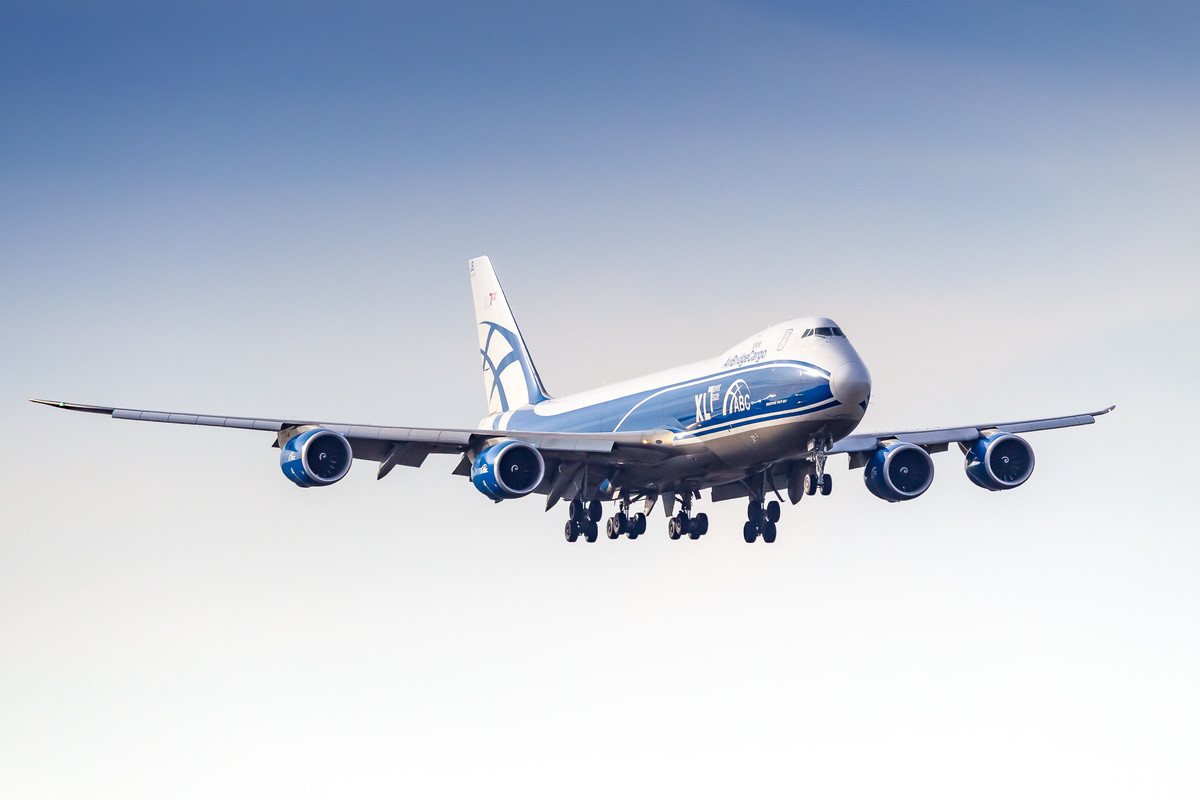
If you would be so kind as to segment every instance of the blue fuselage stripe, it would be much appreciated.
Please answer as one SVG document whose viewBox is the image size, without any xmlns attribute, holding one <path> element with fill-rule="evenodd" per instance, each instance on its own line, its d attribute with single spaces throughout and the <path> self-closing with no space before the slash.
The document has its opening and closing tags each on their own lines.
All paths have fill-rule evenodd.
<svg viewBox="0 0 1200 800">
<path fill-rule="evenodd" d="M 653 388 L 574 409 L 553 413 L 552 402 L 540 406 L 541 414 L 530 407 L 514 410 L 503 428 L 512 430 L 574 432 L 580 433 L 647 430 L 664 428 L 700 438 L 761 422 L 808 414 L 839 405 L 832 397 L 828 371 L 807 362 L 781 360 L 719 371 L 662 387 Z"/>
</svg>

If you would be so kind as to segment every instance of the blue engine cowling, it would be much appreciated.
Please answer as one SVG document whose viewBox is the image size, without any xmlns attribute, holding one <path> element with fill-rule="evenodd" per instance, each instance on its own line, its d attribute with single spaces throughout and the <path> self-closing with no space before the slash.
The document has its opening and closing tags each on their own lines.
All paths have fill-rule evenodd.
<svg viewBox="0 0 1200 800">
<path fill-rule="evenodd" d="M 999 491 L 1015 488 L 1023 484 L 1031 475 L 1035 461 L 1031 446 L 1021 437 L 1006 433 L 999 433 L 976 441 L 966 452 L 965 469 L 970 480 L 979 486 L 992 491 Z"/>
<path fill-rule="evenodd" d="M 471 470 L 471 480 L 479 491 L 496 502 L 523 496 L 534 490 L 542 482 L 545 472 L 544 461 L 539 451 L 531 445 L 517 441 L 506 441 L 487 447 L 475 458 Z"/>
<path fill-rule="evenodd" d="M 911 500 L 923 494 L 931 485 L 934 473 L 933 463 L 929 453 L 919 446 L 907 443 L 894 443 L 879 448 L 865 465 L 864 480 L 867 487 L 877 497 L 892 502 Z"/>
<path fill-rule="evenodd" d="M 280 463 L 285 476 L 298 486 L 305 488 L 330 485 L 342 479 L 348 472 L 352 459 L 352 449 L 345 437 L 334 431 L 322 428 L 310 428 L 289 439 L 281 448 Z"/>
</svg>

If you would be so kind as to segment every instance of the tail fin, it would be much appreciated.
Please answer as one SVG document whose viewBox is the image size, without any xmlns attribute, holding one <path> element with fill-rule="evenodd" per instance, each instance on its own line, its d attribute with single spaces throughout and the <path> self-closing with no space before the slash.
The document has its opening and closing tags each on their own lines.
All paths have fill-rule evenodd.
<svg viewBox="0 0 1200 800">
<path fill-rule="evenodd" d="M 470 260 L 469 265 L 477 322 L 477 326 L 489 415 L 508 411 L 527 404 L 533 404 L 549 399 L 488 257 L 482 256 Z"/>
</svg>

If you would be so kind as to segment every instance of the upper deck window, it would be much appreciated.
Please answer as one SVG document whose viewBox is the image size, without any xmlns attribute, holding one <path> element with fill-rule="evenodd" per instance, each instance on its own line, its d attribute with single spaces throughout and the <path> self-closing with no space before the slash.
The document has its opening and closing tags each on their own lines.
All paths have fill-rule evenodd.
<svg viewBox="0 0 1200 800">
<path fill-rule="evenodd" d="M 789 340 L 794 330 L 790 328 L 785 331 L 777 347 L 777 350 L 781 351 Z"/>
</svg>

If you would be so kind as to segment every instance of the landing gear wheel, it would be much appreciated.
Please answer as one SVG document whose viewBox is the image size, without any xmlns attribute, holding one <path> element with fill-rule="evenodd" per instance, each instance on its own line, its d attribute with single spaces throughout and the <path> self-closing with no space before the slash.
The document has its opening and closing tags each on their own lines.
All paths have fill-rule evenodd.
<svg viewBox="0 0 1200 800">
<path fill-rule="evenodd" d="M 668 520 L 668 535 L 671 540 L 676 540 L 680 538 L 681 533 L 677 519 L 678 518 L 673 517 Z"/>
<path fill-rule="evenodd" d="M 751 501 L 748 505 L 747 511 L 748 519 L 752 522 L 756 522 L 760 521 L 764 512 L 762 504 L 756 501 Z"/>
<path fill-rule="evenodd" d="M 707 515 L 704 513 L 700 513 L 693 518 L 689 532 L 689 537 L 693 539 L 697 539 L 707 533 L 709 524 Z"/>
<path fill-rule="evenodd" d="M 748 521 L 744 524 L 743 532 L 745 543 L 753 543 L 757 537 L 758 533 L 756 526 L 752 522 Z"/>
<path fill-rule="evenodd" d="M 645 532 L 647 524 L 645 514 L 639 512 L 631 519 L 628 528 L 627 535 L 629 539 L 635 539 Z"/>
<path fill-rule="evenodd" d="M 767 520 L 762 533 L 763 541 L 769 544 L 775 542 L 777 533 L 777 527 L 775 523 Z"/>
<path fill-rule="evenodd" d="M 620 534 L 620 530 L 617 524 L 616 518 L 612 517 L 607 520 L 606 525 L 606 535 L 610 540 L 618 538 Z"/>
<path fill-rule="evenodd" d="M 630 521 L 627 515 L 623 512 L 617 512 L 613 517 L 614 527 L 618 536 L 623 533 L 627 532 L 630 528 Z"/>
<path fill-rule="evenodd" d="M 585 509 L 581 500 L 576 499 L 571 502 L 569 508 L 569 519 L 573 521 L 583 520 Z"/>
<path fill-rule="evenodd" d="M 584 535 L 587 542 L 591 543 L 596 541 L 598 537 L 598 524 L 594 521 L 589 520 L 582 523 L 584 530 Z"/>
<path fill-rule="evenodd" d="M 573 521 L 567 521 L 565 524 L 564 534 L 567 542 L 575 542 L 578 537 L 578 531 Z"/>
<path fill-rule="evenodd" d="M 820 483 L 820 491 L 823 496 L 827 496 L 831 494 L 832 488 L 832 476 L 827 474 L 822 476 L 822 479 Z"/>
<path fill-rule="evenodd" d="M 766 520 L 771 523 L 776 523 L 779 521 L 781 514 L 780 504 L 776 501 L 772 501 L 766 505 Z"/>
<path fill-rule="evenodd" d="M 598 523 L 603 515 L 603 509 L 600 502 L 593 500 L 588 507 L 588 517 L 591 522 Z"/>
<path fill-rule="evenodd" d="M 804 493 L 810 496 L 815 495 L 818 489 L 816 477 L 814 473 L 807 473 L 804 478 Z"/>
</svg>

